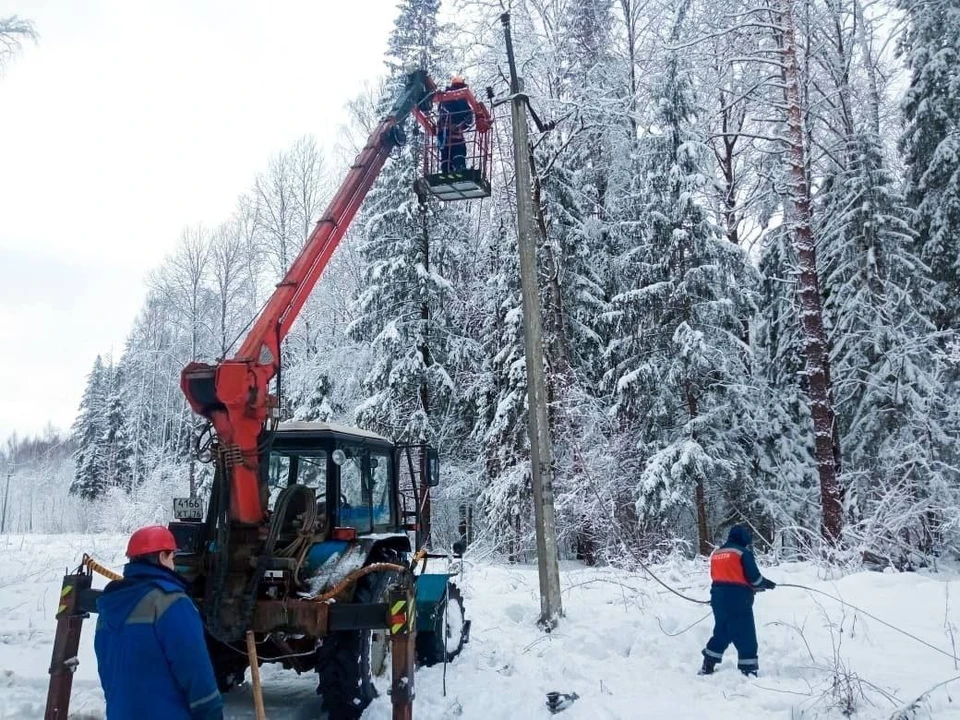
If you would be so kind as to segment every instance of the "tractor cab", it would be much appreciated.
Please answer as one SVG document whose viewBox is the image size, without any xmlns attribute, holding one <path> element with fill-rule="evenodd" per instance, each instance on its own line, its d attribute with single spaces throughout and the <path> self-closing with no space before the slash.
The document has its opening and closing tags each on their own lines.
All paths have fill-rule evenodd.
<svg viewBox="0 0 960 720">
<path fill-rule="evenodd" d="M 286 422 L 279 425 L 273 438 L 266 467 L 269 512 L 285 512 L 286 518 L 281 531 L 284 535 L 300 531 L 308 523 L 315 539 L 344 541 L 368 535 L 399 534 L 414 527 L 404 521 L 416 517 L 418 493 L 439 483 L 439 463 L 436 451 L 424 445 L 399 446 L 382 436 L 365 430 L 329 423 L 305 422 Z M 284 502 L 293 491 L 300 499 L 292 506 Z"/>
<path fill-rule="evenodd" d="M 454 77 L 445 90 L 436 89 L 413 113 L 425 131 L 427 139 L 423 146 L 422 177 L 421 185 L 443 202 L 481 198 L 490 196 L 491 140 L 492 117 L 484 104 L 478 100 L 462 78 Z"/>
</svg>

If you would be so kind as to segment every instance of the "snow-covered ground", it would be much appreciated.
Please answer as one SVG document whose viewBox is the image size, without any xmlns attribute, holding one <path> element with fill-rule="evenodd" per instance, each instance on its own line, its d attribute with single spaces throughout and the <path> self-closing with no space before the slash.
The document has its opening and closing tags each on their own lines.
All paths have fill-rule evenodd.
<svg viewBox="0 0 960 720">
<path fill-rule="evenodd" d="M 442 667 L 421 670 L 417 676 L 416 718 L 482 718 L 486 720 L 551 717 L 544 703 L 547 691 L 576 692 L 580 698 L 559 717 L 576 718 L 841 718 L 845 704 L 852 703 L 858 718 L 960 718 L 960 710 L 951 699 L 960 681 L 924 694 L 937 684 L 960 675 L 955 661 L 835 602 L 787 587 L 760 595 L 756 605 L 761 667 L 760 679 L 745 679 L 736 672 L 732 648 L 716 676 L 698 678 L 699 652 L 711 629 L 709 619 L 681 633 L 707 613 L 706 608 L 683 601 L 642 576 L 565 564 L 562 579 L 565 618 L 550 636 L 535 628 L 539 606 L 536 568 L 469 563 L 462 583 L 473 624 L 472 639 L 463 655 L 446 668 L 446 696 Z M 63 571 L 87 552 L 117 569 L 122 565 L 123 538 L 106 536 L 0 536 L 0 720 L 42 717 L 55 624 L 53 618 Z M 838 596 L 952 654 L 955 628 L 960 628 L 960 578 L 954 573 L 858 573 L 829 580 L 814 565 L 790 564 L 765 570 L 773 580 L 809 585 Z M 266 667 L 263 672 L 268 718 L 321 718 L 314 679 Z M 85 626 L 72 703 L 72 717 L 103 718 L 103 697 L 98 685 L 90 624 Z M 665 581 L 691 595 L 706 598 L 708 585 L 703 563 L 677 563 L 659 568 Z M 228 718 L 253 718 L 252 701 L 244 688 L 227 696 Z M 384 720 L 392 715 L 385 693 L 366 711 L 365 719 Z"/>
</svg>

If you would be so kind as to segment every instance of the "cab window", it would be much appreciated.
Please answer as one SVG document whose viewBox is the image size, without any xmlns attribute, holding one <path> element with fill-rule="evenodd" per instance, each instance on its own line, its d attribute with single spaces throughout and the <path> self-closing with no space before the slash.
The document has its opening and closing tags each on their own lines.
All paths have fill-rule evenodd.
<svg viewBox="0 0 960 720">
<path fill-rule="evenodd" d="M 288 485 L 292 464 L 290 455 L 272 452 L 269 459 L 268 476 L 269 498 L 268 507 L 272 508 L 278 495 Z"/>
<path fill-rule="evenodd" d="M 366 451 L 353 447 L 341 447 L 346 457 L 340 466 L 340 501 L 339 524 L 344 527 L 354 527 L 359 534 L 372 532 L 372 521 L 370 507 L 370 488 L 364 467 Z"/>
<path fill-rule="evenodd" d="M 370 453 L 370 465 L 373 512 L 373 525 L 379 528 L 392 526 L 394 498 L 390 481 L 392 457 L 388 452 L 376 450 Z"/>
<path fill-rule="evenodd" d="M 315 456 L 308 456 L 300 455 L 298 465 L 297 482 L 314 489 L 318 497 L 325 496 L 326 488 L 327 466 L 327 459 L 325 453 L 321 453 Z"/>
<path fill-rule="evenodd" d="M 269 506 L 272 508 L 281 490 L 293 484 L 297 483 L 310 487 L 314 490 L 318 502 L 325 502 L 327 482 L 327 453 L 323 451 L 312 451 L 308 454 L 296 452 L 287 453 L 280 451 L 273 451 L 270 455 L 268 473 L 268 483 L 270 491 Z"/>
</svg>

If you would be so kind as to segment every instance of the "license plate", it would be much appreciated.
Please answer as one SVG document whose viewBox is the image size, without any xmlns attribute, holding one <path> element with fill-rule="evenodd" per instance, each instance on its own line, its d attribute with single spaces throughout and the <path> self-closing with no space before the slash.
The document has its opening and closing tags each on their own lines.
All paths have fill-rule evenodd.
<svg viewBox="0 0 960 720">
<path fill-rule="evenodd" d="M 174 517 L 179 520 L 194 519 L 203 519 L 203 506 L 201 498 L 193 498 L 187 497 L 185 498 L 174 498 Z"/>
</svg>

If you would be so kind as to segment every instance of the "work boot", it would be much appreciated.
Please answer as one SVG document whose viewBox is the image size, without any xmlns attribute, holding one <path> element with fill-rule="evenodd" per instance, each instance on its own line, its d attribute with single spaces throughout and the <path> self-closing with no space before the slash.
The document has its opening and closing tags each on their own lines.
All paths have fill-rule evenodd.
<svg viewBox="0 0 960 720">
<path fill-rule="evenodd" d="M 758 666 L 741 666 L 738 668 L 742 674 L 747 677 L 751 677 L 758 678 Z"/>
<path fill-rule="evenodd" d="M 714 673 L 717 662 L 715 659 L 704 657 L 703 663 L 700 670 L 699 669 L 698 675 L 710 675 Z"/>
</svg>

